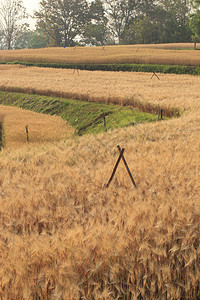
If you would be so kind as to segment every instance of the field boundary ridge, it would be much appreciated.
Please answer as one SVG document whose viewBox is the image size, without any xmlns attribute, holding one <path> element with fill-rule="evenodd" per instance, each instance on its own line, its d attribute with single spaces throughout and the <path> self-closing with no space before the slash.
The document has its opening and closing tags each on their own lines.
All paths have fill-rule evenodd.
<svg viewBox="0 0 200 300">
<path fill-rule="evenodd" d="M 122 63 L 108 64 L 77 64 L 55 63 L 40 63 L 28 62 L 14 61 L 10 62 L 6 61 L 0 61 L 0 64 L 3 65 L 7 64 L 10 65 L 21 65 L 29 67 L 51 68 L 64 69 L 68 69 L 92 71 L 97 71 L 130 72 L 144 72 L 153 73 L 174 74 L 181 75 L 183 74 L 196 76 L 200 75 L 200 67 L 196 66 L 177 65 L 145 64 L 127 64 Z"/>
<path fill-rule="evenodd" d="M 60 100 L 64 100 L 79 101 L 89 103 L 99 104 L 112 105 L 120 107 L 129 108 L 137 110 L 144 113 L 157 114 L 162 110 L 163 117 L 170 118 L 176 118 L 181 116 L 183 112 L 180 108 L 176 107 L 163 106 L 157 105 L 153 105 L 148 102 L 144 102 L 137 99 L 129 98 L 121 100 L 120 98 L 115 97 L 101 98 L 103 97 L 96 98 L 90 97 L 86 94 L 70 93 L 66 92 L 52 91 L 39 91 L 36 89 L 24 89 L 20 87 L 6 87 L 0 85 L 0 92 L 14 93 L 30 95 L 44 96 L 51 97 L 60 98 Z M 20 104 L 23 105 L 23 103 Z"/>
<path fill-rule="evenodd" d="M 77 134 L 80 135 L 90 133 L 94 134 L 117 128 L 131 126 L 148 122 L 155 122 L 160 120 L 159 116 L 160 112 L 159 110 L 151 113 L 147 113 L 131 106 L 125 106 L 95 102 L 61 98 L 53 96 L 40 95 L 6 91 L 0 91 L 0 104 L 2 105 L 20 107 L 20 108 L 46 114 L 59 116 L 68 122 L 75 129 Z M 163 120 L 168 120 L 169 118 L 164 113 Z"/>
</svg>

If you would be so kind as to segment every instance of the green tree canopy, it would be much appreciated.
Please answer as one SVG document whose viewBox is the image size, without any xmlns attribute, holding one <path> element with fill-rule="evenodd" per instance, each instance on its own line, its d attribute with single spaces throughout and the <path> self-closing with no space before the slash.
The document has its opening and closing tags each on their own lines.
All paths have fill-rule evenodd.
<svg viewBox="0 0 200 300">
<path fill-rule="evenodd" d="M 48 38 L 48 46 L 74 46 L 78 41 L 85 45 L 104 45 L 111 42 L 122 44 L 147 43 L 192 42 L 192 31 L 195 36 L 194 30 L 195 26 L 198 27 L 198 14 L 194 17 L 189 17 L 191 10 L 191 3 L 187 0 L 91 0 L 41 0 L 39 10 L 34 14 L 37 21 L 37 26 Z M 195 13 L 200 2 L 200 0 L 193 0 L 193 4 L 196 8 Z"/>
<path fill-rule="evenodd" d="M 85 0 L 42 0 L 40 3 L 40 9 L 34 14 L 37 21 L 37 26 L 43 30 L 49 37 L 51 47 L 52 46 L 73 46 L 75 42 L 75 38 L 82 33 L 84 25 L 87 23 L 89 11 L 88 4 Z"/>
<path fill-rule="evenodd" d="M 16 40 L 15 47 L 15 49 L 20 49 L 29 48 L 34 49 L 39 48 L 43 48 L 49 45 L 49 39 L 47 35 L 39 28 L 34 29 L 36 30 L 29 30 L 31 29 L 25 30 L 20 34 Z"/>
<path fill-rule="evenodd" d="M 88 23 L 85 25 L 83 33 L 83 37 L 82 42 L 85 44 L 89 44 L 98 46 L 101 45 L 105 45 L 107 41 L 109 31 L 107 26 L 108 20 L 105 14 L 105 9 L 101 0 L 96 0 L 91 2 L 89 9 L 89 14 Z"/>
</svg>

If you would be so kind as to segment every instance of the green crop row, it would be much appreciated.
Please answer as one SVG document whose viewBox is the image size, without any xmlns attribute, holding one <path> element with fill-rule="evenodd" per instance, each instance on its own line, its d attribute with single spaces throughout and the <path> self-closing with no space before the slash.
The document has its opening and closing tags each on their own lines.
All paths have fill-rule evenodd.
<svg viewBox="0 0 200 300">
<path fill-rule="evenodd" d="M 18 64 L 27 66 L 46 67 L 55 68 L 70 69 L 74 69 L 94 71 L 113 71 L 136 72 L 148 72 L 152 73 L 154 72 L 158 73 L 171 74 L 183 74 L 196 75 L 200 75 L 200 67 L 192 66 L 169 65 L 165 65 L 143 64 L 71 64 L 49 63 L 44 63 L 22 62 L 17 61 L 13 62 L 9 62 L 1 61 L 0 64 Z"/>
</svg>

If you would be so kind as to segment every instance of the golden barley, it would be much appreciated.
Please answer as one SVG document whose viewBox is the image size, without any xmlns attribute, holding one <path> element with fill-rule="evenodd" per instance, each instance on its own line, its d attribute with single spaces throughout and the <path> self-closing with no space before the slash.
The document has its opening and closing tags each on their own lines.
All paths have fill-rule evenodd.
<svg viewBox="0 0 200 300">
<path fill-rule="evenodd" d="M 5 140 L 4 141 L 4 147 L 9 148 L 15 148 L 26 144 L 27 138 L 25 127 L 28 124 L 28 129 L 29 141 L 32 143 L 39 143 L 52 142 L 67 138 L 73 135 L 74 131 L 72 127 L 68 125 L 59 117 L 53 116 L 53 117 L 46 115 L 20 109 L 20 108 L 0 106 L 0 112 L 3 117 L 3 124 Z"/>
<path fill-rule="evenodd" d="M 72 48 L 52 48 L 36 49 L 6 50 L 0 50 L 0 60 L 3 61 L 43 62 L 52 63 L 103 63 L 140 63 L 161 64 L 192 65 L 199 66 L 199 60 L 200 56 L 199 51 L 189 50 L 187 49 L 193 49 L 193 44 L 181 43 L 183 44 L 172 44 L 150 45 L 106 46 L 104 51 L 102 51 L 102 47 L 76 47 L 76 51 Z M 175 50 L 177 49 L 186 49 L 184 50 Z"/>
<path fill-rule="evenodd" d="M 3 149 L 0 154 L 0 297 L 7 299 L 123 299 L 198 299 L 200 271 L 199 257 L 200 253 L 200 137 L 199 77 L 163 75 L 160 81 L 150 80 L 149 74 L 109 73 L 108 77 L 102 78 L 105 73 L 99 72 L 84 72 L 71 80 L 68 71 L 58 71 L 66 83 L 58 85 L 63 93 L 72 92 L 81 95 L 88 89 L 90 100 L 98 87 L 95 97 L 105 97 L 121 96 L 124 101 L 135 93 L 136 97 L 145 104 L 179 107 L 186 112 L 179 118 L 115 130 L 106 134 L 92 135 L 67 139 L 56 144 L 33 144 L 17 149 Z M 7 88 L 37 89 L 38 69 L 23 69 L 25 80 L 20 69 L 2 69 L 2 84 L 7 80 Z M 124 166 L 121 162 L 115 177 L 108 190 L 104 187 L 108 180 L 119 154 L 117 144 L 125 148 L 125 155 L 138 187 L 138 191 L 133 187 Z M 44 91 L 46 84 L 51 91 L 50 80 L 54 82 L 52 73 L 57 70 L 42 70 L 45 82 L 38 92 Z M 14 82 L 13 70 L 17 73 L 19 80 Z M 87 78 L 91 85 L 84 87 Z"/>
<path fill-rule="evenodd" d="M 109 102 L 119 104 L 135 106 L 148 110 L 148 106 L 160 106 L 164 108 L 172 108 L 177 107 L 183 110 L 195 110 L 199 109 L 200 103 L 199 99 L 200 79 L 196 76 L 184 75 L 160 74 L 160 81 L 155 78 L 151 80 L 151 73 L 145 73 L 116 72 L 90 71 L 81 71 L 79 75 L 73 75 L 71 70 L 62 70 L 47 68 L 12 66 L 2 65 L 0 68 L 1 75 L 0 80 L 0 90 L 13 91 L 17 91 L 42 94 L 47 95 L 54 95 L 69 98 L 84 100 Z"/>
</svg>

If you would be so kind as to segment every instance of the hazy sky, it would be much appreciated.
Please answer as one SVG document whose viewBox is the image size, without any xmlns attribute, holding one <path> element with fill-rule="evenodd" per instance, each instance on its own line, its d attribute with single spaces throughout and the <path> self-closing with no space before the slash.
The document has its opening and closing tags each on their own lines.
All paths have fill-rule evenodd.
<svg viewBox="0 0 200 300">
<path fill-rule="evenodd" d="M 38 3 L 39 5 L 40 0 L 23 0 L 24 5 L 27 9 L 28 12 L 31 13 L 36 9 L 38 8 Z"/>
<path fill-rule="evenodd" d="M 32 15 L 34 10 L 37 10 L 38 9 L 38 5 L 40 1 L 41 0 L 23 0 L 24 5 L 27 10 L 27 14 L 28 13 Z M 34 26 L 35 22 L 33 19 L 29 18 L 29 22 L 31 26 Z"/>
</svg>

